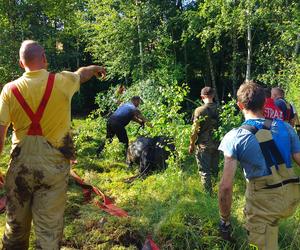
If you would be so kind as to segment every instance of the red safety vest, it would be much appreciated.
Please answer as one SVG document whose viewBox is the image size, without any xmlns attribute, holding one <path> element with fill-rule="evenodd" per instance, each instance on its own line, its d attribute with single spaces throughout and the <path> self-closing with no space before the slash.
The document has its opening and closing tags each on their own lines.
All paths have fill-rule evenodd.
<svg viewBox="0 0 300 250">
<path fill-rule="evenodd" d="M 50 73 L 48 79 L 46 89 L 39 106 L 36 112 L 34 113 L 27 103 L 15 84 L 11 84 L 10 88 L 12 92 L 23 109 L 26 113 L 30 119 L 31 121 L 30 127 L 27 133 L 27 135 L 38 135 L 43 136 L 42 128 L 41 127 L 40 122 L 49 99 L 53 88 L 55 76 L 55 74 Z"/>
<path fill-rule="evenodd" d="M 266 98 L 264 108 L 264 114 L 265 118 L 270 119 L 272 119 L 277 118 L 282 120 L 284 119 L 283 114 L 283 113 L 276 105 L 273 99 L 271 98 Z"/>
</svg>

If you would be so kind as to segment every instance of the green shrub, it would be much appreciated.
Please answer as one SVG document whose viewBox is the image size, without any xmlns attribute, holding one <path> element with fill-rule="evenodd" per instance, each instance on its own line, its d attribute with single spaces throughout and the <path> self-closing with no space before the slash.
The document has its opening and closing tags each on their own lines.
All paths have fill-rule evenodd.
<svg viewBox="0 0 300 250">
<path fill-rule="evenodd" d="M 219 139 L 221 141 L 225 134 L 231 130 L 231 129 L 239 127 L 241 125 L 243 118 L 241 112 L 238 111 L 236 103 L 236 100 L 232 99 L 226 103 L 222 100 L 222 105 L 220 108 L 220 117 L 218 130 L 214 132 L 215 137 Z"/>
</svg>

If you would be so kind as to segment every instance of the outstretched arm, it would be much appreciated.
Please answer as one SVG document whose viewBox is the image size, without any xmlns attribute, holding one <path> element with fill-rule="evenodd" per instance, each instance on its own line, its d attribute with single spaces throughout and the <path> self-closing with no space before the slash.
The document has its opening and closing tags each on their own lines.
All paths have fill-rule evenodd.
<svg viewBox="0 0 300 250">
<path fill-rule="evenodd" d="M 132 120 L 140 124 L 141 125 L 142 125 L 147 122 L 147 119 L 144 117 L 140 111 L 141 110 L 137 110 L 136 109 L 135 114 Z"/>
<path fill-rule="evenodd" d="M 149 127 L 152 128 L 153 126 L 142 114 L 139 110 L 136 110 L 135 113 L 134 118 L 133 116 L 132 120 L 138 123 L 142 126 L 145 124 Z"/>
<path fill-rule="evenodd" d="M 106 71 L 104 67 L 95 65 L 89 65 L 91 66 L 82 67 L 78 69 L 75 73 L 79 74 L 80 76 L 80 82 L 81 84 L 84 83 L 90 79 L 94 76 L 98 77 L 101 76 L 104 80 L 106 76 Z"/>
</svg>

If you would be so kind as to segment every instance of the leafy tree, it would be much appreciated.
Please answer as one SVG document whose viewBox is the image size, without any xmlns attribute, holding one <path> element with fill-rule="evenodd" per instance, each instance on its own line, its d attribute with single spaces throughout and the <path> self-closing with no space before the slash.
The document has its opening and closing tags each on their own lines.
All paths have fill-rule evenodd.
<svg viewBox="0 0 300 250">
<path fill-rule="evenodd" d="M 0 35 L 1 46 L 0 49 L 0 71 L 1 69 L 0 81 L 5 83 L 20 75 L 21 71 L 18 67 L 18 50 L 22 41 L 26 39 L 31 39 L 39 41 L 45 47 L 49 63 L 52 70 L 57 70 L 63 68 L 75 68 L 76 63 L 71 63 L 74 56 L 74 51 L 77 52 L 76 58 L 82 58 L 78 53 L 83 53 L 79 51 L 78 41 L 73 44 L 72 39 L 79 36 L 78 31 L 74 33 L 76 11 L 83 7 L 83 0 L 74 1 L 70 0 L 60 1 L 47 0 L 43 1 L 33 0 L 5 0 L 0 3 L 0 27 L 2 31 Z M 69 30 L 73 30 L 72 34 Z"/>
<path fill-rule="evenodd" d="M 171 29 L 170 27 L 171 17 L 176 15 L 176 1 L 139 1 L 137 0 L 125 1 L 100 0 L 102 1 L 88 1 L 87 10 L 83 13 L 84 27 L 88 27 L 86 35 L 88 45 L 87 49 L 92 53 L 97 62 L 103 62 L 107 65 L 110 78 L 121 79 L 126 82 L 133 80 L 146 79 L 156 69 L 162 67 L 167 67 L 171 64 L 175 65 L 174 58 Z"/>
</svg>

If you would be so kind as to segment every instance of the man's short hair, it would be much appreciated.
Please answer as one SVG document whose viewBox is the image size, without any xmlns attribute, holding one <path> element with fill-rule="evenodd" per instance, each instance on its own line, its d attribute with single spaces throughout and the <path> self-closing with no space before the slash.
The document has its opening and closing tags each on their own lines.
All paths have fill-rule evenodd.
<svg viewBox="0 0 300 250">
<path fill-rule="evenodd" d="M 239 102 L 243 104 L 245 109 L 248 110 L 255 112 L 262 110 L 264 106 L 265 100 L 265 96 L 264 89 L 253 81 L 245 81 L 239 88 L 237 94 L 237 98 Z"/>
<path fill-rule="evenodd" d="M 214 89 L 208 86 L 207 86 L 203 88 L 202 88 L 201 92 L 201 96 L 205 96 L 203 95 L 209 96 L 213 96 L 214 94 Z"/>
<path fill-rule="evenodd" d="M 282 88 L 278 87 L 273 87 L 272 90 L 273 91 L 277 92 L 283 99 L 284 97 L 284 90 Z"/>
<path fill-rule="evenodd" d="M 138 101 L 141 103 L 143 103 L 143 101 L 140 96 L 134 96 L 131 98 L 131 102 Z"/>
<path fill-rule="evenodd" d="M 44 53 L 44 48 L 35 41 L 33 40 L 26 40 L 22 42 L 19 52 L 19 57 L 26 62 L 32 62 L 33 60 L 42 58 L 42 57 Z"/>
</svg>

